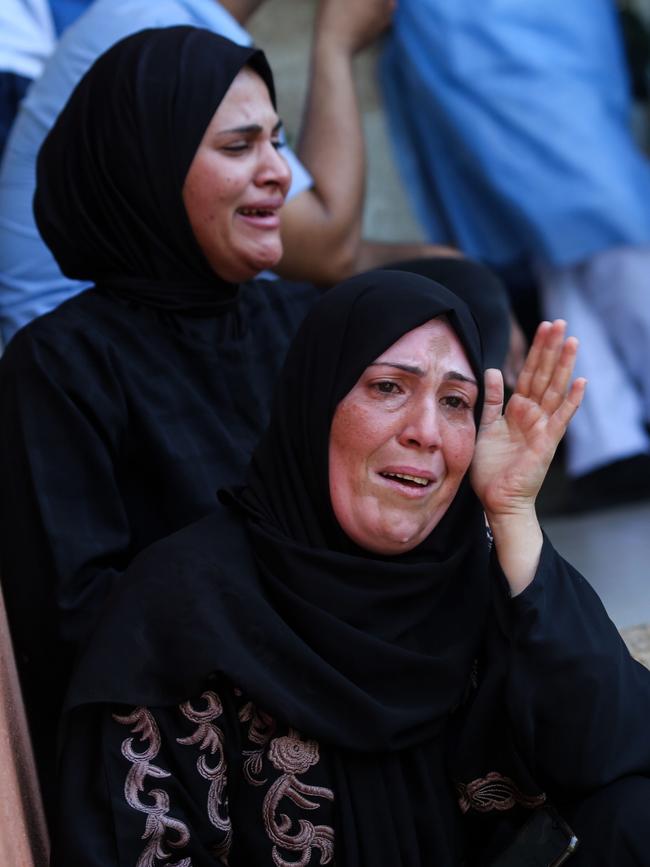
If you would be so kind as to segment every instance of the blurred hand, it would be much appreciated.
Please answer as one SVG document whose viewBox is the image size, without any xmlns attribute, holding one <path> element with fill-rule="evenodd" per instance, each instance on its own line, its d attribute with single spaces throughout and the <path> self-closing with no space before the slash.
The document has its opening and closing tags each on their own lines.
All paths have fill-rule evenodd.
<svg viewBox="0 0 650 867">
<path fill-rule="evenodd" d="M 337 47 L 349 54 L 354 55 L 374 42 L 390 25 L 396 6 L 396 0 L 320 0 L 316 21 L 316 35 L 318 39 L 324 39 L 336 43 Z"/>
<path fill-rule="evenodd" d="M 578 344 L 575 337 L 565 338 L 566 323 L 560 320 L 540 324 L 512 395 L 503 414 L 503 381 L 500 371 L 492 369 L 485 372 L 485 403 L 471 470 L 472 485 L 489 518 L 530 513 L 557 447 L 572 417 L 581 404 L 587 380 L 579 378 L 570 385 Z"/>
</svg>

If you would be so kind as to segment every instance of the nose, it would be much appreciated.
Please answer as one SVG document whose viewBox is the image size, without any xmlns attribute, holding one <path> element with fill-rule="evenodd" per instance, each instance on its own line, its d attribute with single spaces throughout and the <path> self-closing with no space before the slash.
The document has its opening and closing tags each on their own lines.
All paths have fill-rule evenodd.
<svg viewBox="0 0 650 867">
<path fill-rule="evenodd" d="M 414 404 L 411 408 L 398 437 L 399 443 L 408 448 L 432 452 L 441 447 L 441 431 L 439 406 L 435 396 L 427 396 Z"/>
<path fill-rule="evenodd" d="M 288 192 L 292 178 L 290 166 L 278 148 L 270 141 L 264 143 L 260 162 L 256 176 L 256 182 L 259 186 L 274 185 L 278 186 L 284 196 Z"/>
</svg>

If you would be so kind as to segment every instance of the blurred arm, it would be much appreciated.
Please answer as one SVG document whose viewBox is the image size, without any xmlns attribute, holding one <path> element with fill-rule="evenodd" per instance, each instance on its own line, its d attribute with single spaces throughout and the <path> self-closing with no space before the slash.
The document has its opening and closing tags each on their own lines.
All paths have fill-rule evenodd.
<svg viewBox="0 0 650 867">
<path fill-rule="evenodd" d="M 276 271 L 289 279 L 306 279 L 323 284 L 334 283 L 355 271 L 362 251 L 361 237 L 365 180 L 365 157 L 364 140 L 353 72 L 353 58 L 364 48 L 374 41 L 389 24 L 393 8 L 393 0 L 321 0 L 317 14 L 312 53 L 310 83 L 301 132 L 296 150 L 298 156 L 313 177 L 314 186 L 286 203 L 282 215 L 282 229 L 285 253 Z M 404 254 L 389 252 L 382 263 Z"/>
</svg>

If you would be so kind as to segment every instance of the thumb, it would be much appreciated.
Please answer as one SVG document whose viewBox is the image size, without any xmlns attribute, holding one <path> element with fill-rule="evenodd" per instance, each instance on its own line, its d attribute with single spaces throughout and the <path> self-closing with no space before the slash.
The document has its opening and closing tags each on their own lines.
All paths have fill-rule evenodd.
<svg viewBox="0 0 650 867">
<path fill-rule="evenodd" d="M 503 412 L 504 392 L 503 376 L 500 370 L 493 368 L 485 370 L 484 379 L 485 397 L 481 420 L 481 427 L 488 426 L 500 418 Z"/>
</svg>

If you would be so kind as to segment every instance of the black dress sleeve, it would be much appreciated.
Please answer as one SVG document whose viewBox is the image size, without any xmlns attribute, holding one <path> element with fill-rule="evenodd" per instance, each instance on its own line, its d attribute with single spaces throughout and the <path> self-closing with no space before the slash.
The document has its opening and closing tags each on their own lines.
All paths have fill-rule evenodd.
<svg viewBox="0 0 650 867">
<path fill-rule="evenodd" d="M 551 792 L 555 790 L 579 792 L 595 789 L 629 774 L 650 775 L 650 672 L 632 658 L 596 593 L 582 576 L 555 551 L 546 538 L 536 576 L 528 588 L 510 601 L 510 655 L 505 697 L 516 745 L 535 778 Z"/>
<path fill-rule="evenodd" d="M 60 806 L 53 843 L 53 867 L 80 863 L 92 867 L 131 867 L 135 864 L 172 865 L 179 867 L 218 867 L 225 864 L 232 844 L 232 828 L 228 810 L 228 766 L 220 698 L 215 692 L 207 692 L 195 701 L 169 708 L 156 708 L 97 705 L 77 709 L 69 715 L 61 766 L 59 800 Z"/>
<path fill-rule="evenodd" d="M 42 345 L 25 330 L 10 345 L 0 367 L 0 408 L 3 460 L 2 512 L 12 517 L 2 534 L 3 578 L 14 585 L 22 584 L 30 595 L 42 588 L 48 597 L 55 591 L 65 639 L 78 641 L 88 632 L 93 593 L 104 599 L 116 573 L 116 564 L 128 564 L 129 525 L 115 472 L 127 410 L 115 379 L 108 370 L 98 369 L 97 359 L 81 354 L 78 347 Z M 80 605 L 84 608 L 83 620 L 76 616 Z"/>
<path fill-rule="evenodd" d="M 21 680 L 42 778 L 49 777 L 54 724 L 72 657 L 91 630 L 96 615 L 118 575 L 131 558 L 129 524 L 115 472 L 126 410 L 117 382 L 95 352 L 84 353 L 78 343 L 65 339 L 40 341 L 29 327 L 14 337 L 0 363 L 0 551 L 3 586 Z"/>
</svg>

